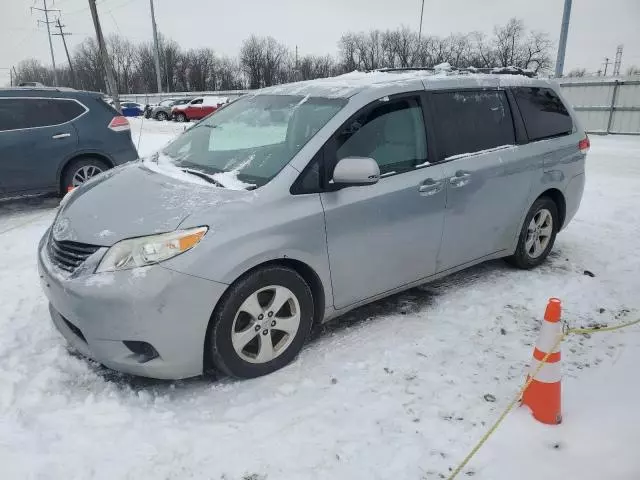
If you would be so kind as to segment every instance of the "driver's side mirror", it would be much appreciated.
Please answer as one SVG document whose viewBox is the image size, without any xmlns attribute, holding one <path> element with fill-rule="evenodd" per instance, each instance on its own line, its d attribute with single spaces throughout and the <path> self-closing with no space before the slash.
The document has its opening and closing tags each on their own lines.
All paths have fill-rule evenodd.
<svg viewBox="0 0 640 480">
<path fill-rule="evenodd" d="M 346 186 L 368 185 L 377 183 L 380 178 L 380 172 L 378 164 L 374 159 L 366 157 L 357 157 L 347 157 L 339 160 L 334 170 L 333 177 L 333 182 L 335 185 Z"/>
</svg>

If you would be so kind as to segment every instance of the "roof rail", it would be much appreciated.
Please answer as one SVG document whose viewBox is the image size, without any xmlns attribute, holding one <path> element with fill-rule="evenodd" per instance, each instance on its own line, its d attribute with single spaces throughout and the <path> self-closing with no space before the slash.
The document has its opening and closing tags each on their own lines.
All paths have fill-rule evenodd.
<svg viewBox="0 0 640 480">
<path fill-rule="evenodd" d="M 476 74 L 474 73 L 501 75 L 501 74 L 518 75 L 522 75 L 531 78 L 538 76 L 534 71 L 511 66 L 509 67 L 490 67 L 486 68 L 466 67 L 459 67 L 461 68 L 451 67 L 449 70 L 444 68 L 440 69 L 433 67 L 404 67 L 382 68 L 374 70 L 380 72 L 396 72 L 419 71 L 445 72 L 452 75 L 461 74 Z"/>
</svg>

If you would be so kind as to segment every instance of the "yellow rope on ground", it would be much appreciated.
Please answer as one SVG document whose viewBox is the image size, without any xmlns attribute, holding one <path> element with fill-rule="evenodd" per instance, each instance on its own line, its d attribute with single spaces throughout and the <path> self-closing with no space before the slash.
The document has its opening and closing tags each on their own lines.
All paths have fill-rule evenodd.
<svg viewBox="0 0 640 480">
<path fill-rule="evenodd" d="M 484 444 L 488 439 L 497 429 L 504 419 L 513 408 L 521 399 L 524 392 L 545 364 L 550 356 L 558 347 L 564 338 L 570 334 L 588 334 L 600 332 L 609 332 L 617 330 L 640 323 L 640 317 L 639 319 L 611 327 L 577 328 L 569 328 L 559 335 L 557 341 L 550 350 L 543 358 L 532 374 L 530 374 L 528 380 L 509 404 L 496 421 L 482 437 L 461 463 L 451 474 L 447 480 L 452 480 L 457 476 Z"/>
</svg>

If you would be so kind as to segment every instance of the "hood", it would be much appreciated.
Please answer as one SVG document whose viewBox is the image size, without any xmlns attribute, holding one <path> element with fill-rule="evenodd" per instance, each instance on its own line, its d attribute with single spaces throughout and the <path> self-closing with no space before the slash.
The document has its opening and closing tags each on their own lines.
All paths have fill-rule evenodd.
<svg viewBox="0 0 640 480">
<path fill-rule="evenodd" d="M 220 208 L 223 204 L 244 203 L 255 196 L 255 192 L 227 189 L 210 184 L 199 178 L 185 173 L 176 167 L 163 173 L 152 161 L 138 161 L 106 172 L 73 191 L 70 197 L 60 209 L 52 230 L 54 237 L 58 240 L 65 240 L 109 247 L 122 239 L 173 231 L 193 212 Z"/>
</svg>

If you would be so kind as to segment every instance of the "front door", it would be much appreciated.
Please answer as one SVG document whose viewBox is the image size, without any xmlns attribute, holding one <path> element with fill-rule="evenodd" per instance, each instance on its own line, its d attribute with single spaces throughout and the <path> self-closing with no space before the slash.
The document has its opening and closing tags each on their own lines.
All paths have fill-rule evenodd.
<svg viewBox="0 0 640 480">
<path fill-rule="evenodd" d="M 523 159 L 517 147 L 515 129 L 509 103 L 505 91 L 492 90 L 441 92 L 431 94 L 430 99 L 435 126 L 438 151 L 446 175 L 447 203 L 442 242 L 437 268 L 439 272 L 477 260 L 505 249 L 513 240 L 513 226 L 517 225 L 530 190 L 534 165 L 527 164 L 527 159 Z"/>
<path fill-rule="evenodd" d="M 76 101 L 63 99 L 13 98 L 0 98 L 0 177 L 7 193 L 37 191 L 56 187 L 60 165 L 76 150 L 78 141 L 77 133 L 71 121 L 84 113 L 86 109 Z"/>
<path fill-rule="evenodd" d="M 444 169 L 441 165 L 429 165 L 421 94 L 414 94 L 382 99 L 367 107 L 347 122 L 325 148 L 325 158 L 331 166 L 338 160 L 350 156 L 369 157 L 375 159 L 380 167 L 381 179 L 376 185 L 349 187 L 322 193 L 321 198 L 325 214 L 327 240 L 335 308 L 341 308 L 429 276 L 435 272 L 437 255 L 440 244 L 445 206 Z"/>
</svg>

